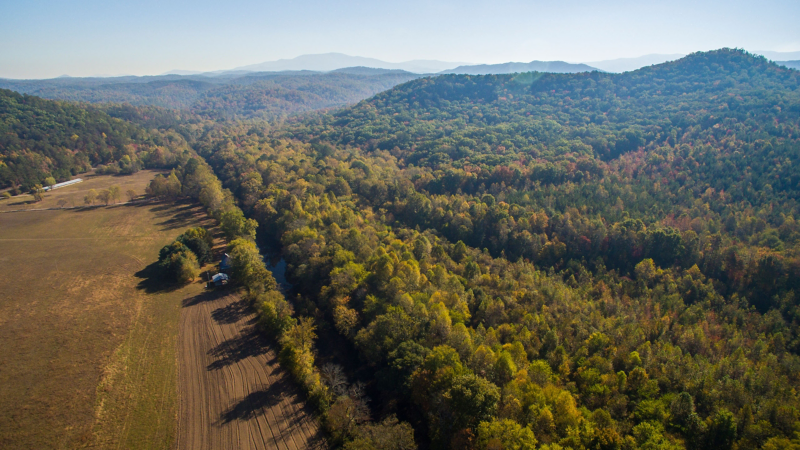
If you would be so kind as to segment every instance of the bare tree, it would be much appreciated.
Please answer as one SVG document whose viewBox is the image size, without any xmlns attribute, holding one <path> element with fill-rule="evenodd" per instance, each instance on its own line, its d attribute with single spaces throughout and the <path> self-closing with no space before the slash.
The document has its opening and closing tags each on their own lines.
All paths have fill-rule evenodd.
<svg viewBox="0 0 800 450">
<path fill-rule="evenodd" d="M 338 396 L 346 395 L 348 388 L 346 377 L 341 366 L 339 365 L 328 363 L 323 366 L 320 371 L 321 377 L 329 388 Z"/>
</svg>

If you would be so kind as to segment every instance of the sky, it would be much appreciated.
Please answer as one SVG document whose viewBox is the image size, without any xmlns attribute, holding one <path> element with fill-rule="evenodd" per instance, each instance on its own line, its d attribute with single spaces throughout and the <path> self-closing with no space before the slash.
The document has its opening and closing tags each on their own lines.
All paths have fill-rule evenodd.
<svg viewBox="0 0 800 450">
<path fill-rule="evenodd" d="M 476 63 L 543 60 L 587 62 L 657 53 L 688 53 L 732 46 L 748 50 L 800 51 L 800 0 L 724 1 L 680 0 L 655 2 L 646 0 L 476 1 L 357 1 L 285 0 L 207 1 L 157 0 L 126 1 L 106 0 L 0 0 L 0 78 L 50 78 L 60 76 L 156 75 L 175 69 L 205 71 L 220 70 L 306 54 L 336 52 L 397 62 L 415 59 L 430 59 Z"/>
</svg>

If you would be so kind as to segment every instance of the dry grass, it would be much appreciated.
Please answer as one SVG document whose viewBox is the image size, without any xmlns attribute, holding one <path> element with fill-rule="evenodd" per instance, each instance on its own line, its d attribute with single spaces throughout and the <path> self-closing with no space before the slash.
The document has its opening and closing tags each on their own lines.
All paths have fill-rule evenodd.
<svg viewBox="0 0 800 450">
<path fill-rule="evenodd" d="M 78 210 L 0 213 L 0 336 L 0 448 L 170 448 L 174 439 L 177 404 L 176 345 L 182 299 L 195 296 L 203 290 L 202 282 L 168 290 L 148 283 L 143 270 L 157 259 L 158 250 L 188 227 L 207 222 L 207 217 L 199 207 L 188 205 L 143 204 Z M 130 177 L 93 177 L 88 181 L 47 194 L 44 204 L 79 195 L 81 204 L 86 191 L 116 185 L 141 191 L 155 173 L 142 172 Z M 0 201 L 0 210 L 16 209 L 21 198 Z"/>
<path fill-rule="evenodd" d="M 5 199 L 0 199 L 0 211 L 4 211 L 24 209 L 31 209 L 54 208 L 59 207 L 58 203 L 60 199 L 66 201 L 65 207 L 78 207 L 85 206 L 84 198 L 90 189 L 95 189 L 98 193 L 102 190 L 114 185 L 121 187 L 122 198 L 118 202 L 127 202 L 126 190 L 131 189 L 140 195 L 144 194 L 146 185 L 158 172 L 146 170 L 132 175 L 124 176 L 116 176 L 87 174 L 79 175 L 84 181 L 80 183 L 44 193 L 44 199 L 40 202 L 34 202 L 33 196 L 29 194 L 24 194 Z M 101 205 L 99 199 L 94 205 Z"/>
</svg>

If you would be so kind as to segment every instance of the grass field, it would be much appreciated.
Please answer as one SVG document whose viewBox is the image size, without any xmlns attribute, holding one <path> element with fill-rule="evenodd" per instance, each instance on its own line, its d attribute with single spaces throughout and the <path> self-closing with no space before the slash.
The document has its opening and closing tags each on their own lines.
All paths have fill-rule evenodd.
<svg viewBox="0 0 800 450">
<path fill-rule="evenodd" d="M 200 281 L 178 289 L 160 289 L 143 279 L 146 267 L 156 261 L 158 250 L 189 227 L 208 223 L 207 215 L 197 206 L 147 203 L 86 209 L 0 213 L 0 397 L 0 448 L 169 448 L 173 445 L 177 412 L 177 337 L 182 300 L 201 294 L 204 285 Z M 60 197 L 80 205 L 87 190 L 119 185 L 124 193 L 129 187 L 140 193 L 155 173 L 143 171 L 129 177 L 91 176 L 88 181 L 46 194 L 44 201 L 30 206 L 22 196 L 0 201 L 0 211 L 54 206 Z"/>
<path fill-rule="evenodd" d="M 130 188 L 140 195 L 145 194 L 145 188 L 151 179 L 159 172 L 147 171 L 140 171 L 135 174 L 126 176 L 107 176 L 88 174 L 79 175 L 84 181 L 80 183 L 44 193 L 44 200 L 40 202 L 34 202 L 33 195 L 24 194 L 5 199 L 0 199 L 0 211 L 27 209 L 55 208 L 59 206 L 58 202 L 62 199 L 66 201 L 65 207 L 79 207 L 85 205 L 84 198 L 90 189 L 95 189 L 98 193 L 102 190 L 114 185 L 119 186 L 122 194 L 121 202 L 127 202 L 128 198 L 125 194 Z M 99 199 L 94 205 L 102 205 Z"/>
</svg>

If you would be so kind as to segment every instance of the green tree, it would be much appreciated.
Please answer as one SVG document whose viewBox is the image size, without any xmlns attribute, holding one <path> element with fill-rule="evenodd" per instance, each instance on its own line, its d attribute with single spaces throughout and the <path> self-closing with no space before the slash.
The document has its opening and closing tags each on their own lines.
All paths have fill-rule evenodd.
<svg viewBox="0 0 800 450">
<path fill-rule="evenodd" d="M 449 429 L 454 432 L 463 429 L 476 429 L 479 423 L 491 420 L 497 410 L 497 406 L 500 398 L 500 391 L 495 385 L 481 377 L 473 374 L 467 374 L 455 378 L 450 386 L 442 396 L 446 409 L 444 414 L 440 414 L 440 427 L 445 430 Z"/>
<path fill-rule="evenodd" d="M 178 265 L 175 270 L 176 276 L 176 281 L 183 284 L 191 282 L 199 276 L 200 270 L 196 256 L 192 252 L 188 252 L 179 258 L 173 263 Z"/>
<path fill-rule="evenodd" d="M 106 189 L 101 191 L 98 195 L 98 199 L 106 205 L 107 205 L 111 202 L 112 198 L 110 190 Z"/>
<path fill-rule="evenodd" d="M 97 199 L 98 195 L 95 189 L 90 189 L 87 193 L 84 199 L 85 204 L 89 204 L 93 205 Z"/>
<path fill-rule="evenodd" d="M 233 276 L 235 280 L 239 280 L 246 286 L 249 291 L 257 294 L 263 292 L 273 290 L 278 286 L 272 274 L 266 268 L 257 247 L 254 242 L 246 239 L 236 239 L 230 243 L 230 249 L 229 253 L 232 261 Z"/>
<path fill-rule="evenodd" d="M 45 192 L 41 184 L 36 184 L 32 190 L 33 197 L 35 202 L 40 202 L 43 200 L 44 196 L 44 192 Z"/>
<path fill-rule="evenodd" d="M 256 221 L 252 219 L 246 219 L 243 213 L 240 209 L 236 208 L 223 213 L 220 220 L 222 229 L 228 239 L 231 240 L 241 237 L 247 237 L 251 239 L 255 239 L 256 232 L 258 225 Z"/>
<path fill-rule="evenodd" d="M 707 433 L 706 437 L 708 448 L 712 448 L 726 450 L 732 448 L 737 435 L 737 425 L 736 420 L 732 413 L 725 409 L 721 409 L 707 419 Z"/>
<path fill-rule="evenodd" d="M 121 198 L 121 191 L 120 187 L 115 185 L 116 186 L 111 186 L 109 189 L 109 195 L 111 200 L 115 202 L 119 201 Z"/>
<path fill-rule="evenodd" d="M 530 428 L 524 427 L 512 420 L 506 419 L 498 420 L 480 422 L 477 432 L 477 448 L 487 450 L 491 449 L 506 450 L 535 450 L 537 442 L 534 435 Z"/>
<path fill-rule="evenodd" d="M 164 188 L 165 190 L 164 194 L 168 197 L 173 199 L 178 197 L 181 193 L 181 188 L 182 186 L 180 181 L 176 176 L 174 169 L 167 178 L 165 184 Z"/>
</svg>

